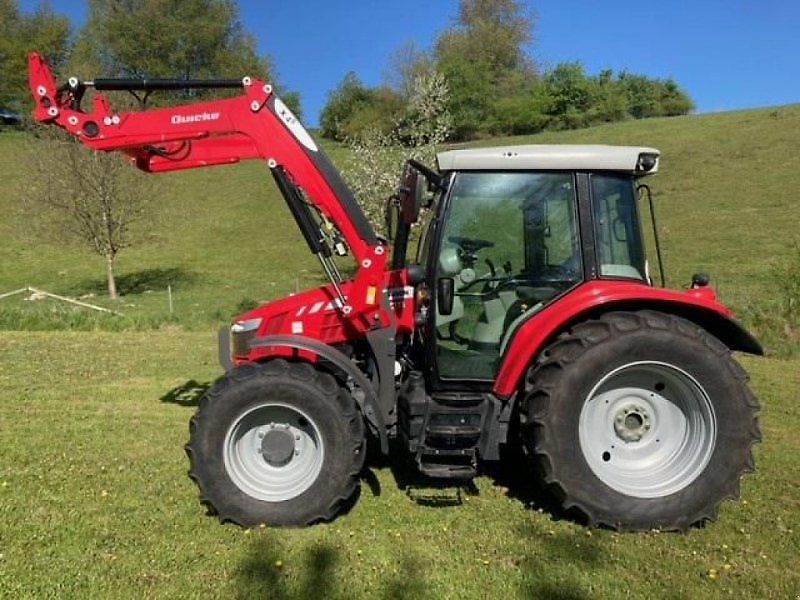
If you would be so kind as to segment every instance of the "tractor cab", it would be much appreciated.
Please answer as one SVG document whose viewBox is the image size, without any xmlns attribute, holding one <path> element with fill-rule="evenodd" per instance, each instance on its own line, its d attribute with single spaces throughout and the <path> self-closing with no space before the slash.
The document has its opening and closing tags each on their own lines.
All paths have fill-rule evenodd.
<svg viewBox="0 0 800 600">
<path fill-rule="evenodd" d="M 447 388 L 447 382 L 493 381 L 506 348 L 520 325 L 577 286 L 592 279 L 619 279 L 648 285 L 650 281 L 637 204 L 637 179 L 658 171 L 659 151 L 650 148 L 597 146 L 527 146 L 472 149 L 448 151 L 438 155 L 440 174 L 421 173 L 439 193 L 428 223 L 421 236 L 418 261 L 425 269 L 426 281 L 433 300 L 426 329 L 419 334 L 436 382 Z M 401 204 L 397 243 L 407 243 L 402 226 L 424 201 L 414 199 Z M 409 172 L 415 165 L 408 165 L 400 191 L 409 190 Z"/>
</svg>

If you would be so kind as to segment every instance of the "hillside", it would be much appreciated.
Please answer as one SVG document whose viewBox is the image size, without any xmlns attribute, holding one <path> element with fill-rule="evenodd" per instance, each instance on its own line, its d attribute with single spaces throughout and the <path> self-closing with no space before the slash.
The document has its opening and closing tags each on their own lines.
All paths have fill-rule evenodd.
<svg viewBox="0 0 800 600">
<path fill-rule="evenodd" d="M 723 503 L 718 520 L 682 535 L 652 531 L 633 535 L 586 528 L 564 517 L 535 484 L 524 461 L 512 459 L 499 466 L 486 465 L 472 487 L 443 487 L 417 476 L 399 454 L 387 459 L 369 456 L 356 505 L 332 522 L 302 529 L 238 529 L 205 515 L 186 469 L 187 423 L 203 394 L 220 373 L 209 328 L 227 319 L 240 303 L 274 298 L 321 279 L 262 164 L 246 165 L 160 177 L 159 216 L 139 233 L 148 243 L 120 255 L 121 318 L 65 309 L 48 301 L 0 300 L 0 489 L 0 597 L 106 597 L 433 598 L 696 598 L 793 598 L 800 591 L 798 513 L 800 509 L 799 358 L 739 356 L 761 405 L 762 442 L 756 449 L 757 471 L 743 478 L 740 501 Z M 560 134 L 485 143 L 595 142 L 655 145 L 664 152 L 662 174 L 651 181 L 659 204 L 670 284 L 681 287 L 695 270 L 711 271 L 722 294 L 777 347 L 784 336 L 779 326 L 765 318 L 775 308 L 776 288 L 771 266 L 790 260 L 790 241 L 800 236 L 800 213 L 792 201 L 800 177 L 788 162 L 800 127 L 800 105 L 776 109 L 626 123 Z M 68 295 L 98 294 L 90 300 L 105 305 L 102 261 L 82 251 L 33 240 L 17 209 L 28 182 L 23 135 L 0 133 L 0 293 L 28 284 Z M 1 330 L 63 328 L 88 329 L 148 329 L 143 332 L 71 331 L 39 332 Z M 165 286 L 175 289 L 175 315 L 169 317 Z M 347 158 L 341 148 L 332 148 L 335 161 Z"/>
<path fill-rule="evenodd" d="M 530 143 L 586 143 L 639 144 L 657 147 L 663 152 L 661 173 L 651 181 L 657 202 L 669 286 L 684 286 L 696 270 L 709 272 L 723 299 L 760 327 L 759 308 L 772 300 L 772 267 L 788 258 L 792 239 L 800 238 L 800 214 L 794 198 L 800 186 L 800 172 L 789 165 L 800 130 L 800 104 L 770 109 L 616 123 L 589 129 L 483 141 L 483 145 Z M 319 281 L 318 271 L 263 165 L 253 163 L 159 177 L 159 217 L 141 233 L 148 243 L 121 253 L 118 265 L 124 319 L 111 319 L 54 309 L 49 302 L 32 303 L 4 300 L 0 306 L 0 328 L 42 328 L 71 325 L 83 328 L 151 327 L 170 321 L 192 329 L 205 329 L 227 319 L 243 303 L 277 297 Z M 27 143 L 22 134 L 0 133 L 0 211 L 3 216 L 0 226 L 0 293 L 30 284 L 56 293 L 77 294 L 103 294 L 103 261 L 79 249 L 67 249 L 31 237 L 15 212 L 29 176 L 24 157 Z M 169 283 L 175 292 L 175 315 L 169 318 L 165 289 Z M 346 154 L 334 147 L 333 159 L 340 163 Z M 775 342 L 779 336 L 766 332 Z"/>
</svg>

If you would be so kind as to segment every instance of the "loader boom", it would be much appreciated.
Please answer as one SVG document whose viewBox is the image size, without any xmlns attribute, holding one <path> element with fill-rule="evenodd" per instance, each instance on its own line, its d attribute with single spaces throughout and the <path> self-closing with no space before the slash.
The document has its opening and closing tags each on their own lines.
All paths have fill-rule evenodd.
<svg viewBox="0 0 800 600">
<path fill-rule="evenodd" d="M 341 312 L 360 331 L 390 325 L 389 315 L 381 306 L 381 295 L 374 292 L 382 286 L 387 249 L 375 234 L 349 189 L 327 157 L 285 104 L 274 93 L 271 85 L 257 79 L 199 81 L 107 79 L 83 82 L 71 77 L 68 84 L 58 88 L 49 66 L 39 54 L 29 55 L 29 85 L 35 101 L 34 118 L 41 123 L 57 125 L 93 150 L 123 152 L 140 170 L 155 173 L 230 164 L 249 159 L 263 159 L 274 175 L 304 235 L 309 242 L 309 205 L 315 207 L 323 221 L 330 222 L 352 251 L 358 267 L 349 298 L 339 298 Z M 101 92 L 95 94 L 91 112 L 81 111 L 80 104 L 86 86 L 101 90 L 154 91 L 168 89 L 241 87 L 242 94 L 234 97 L 147 110 L 115 112 Z M 330 245 L 324 242 L 325 235 L 317 227 L 318 244 L 311 242 L 337 290 L 337 273 L 330 260 Z"/>
</svg>

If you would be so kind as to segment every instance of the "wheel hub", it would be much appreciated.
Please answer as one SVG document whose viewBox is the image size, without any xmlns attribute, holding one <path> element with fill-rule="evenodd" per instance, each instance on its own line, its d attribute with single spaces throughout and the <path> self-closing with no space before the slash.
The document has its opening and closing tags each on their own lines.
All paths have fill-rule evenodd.
<svg viewBox="0 0 800 600">
<path fill-rule="evenodd" d="M 286 428 L 273 428 L 267 431 L 261 441 L 260 452 L 268 464 L 277 467 L 283 466 L 289 463 L 295 452 L 295 436 Z"/>
<path fill-rule="evenodd" d="M 641 440 L 651 427 L 649 412 L 644 406 L 637 404 L 626 404 L 618 410 L 614 418 L 614 429 L 617 436 L 626 443 L 637 442 Z"/>
<path fill-rule="evenodd" d="M 320 430 L 308 414 L 291 405 L 272 401 L 265 401 L 246 410 L 231 424 L 224 442 L 225 451 L 224 455 L 225 469 L 232 482 L 243 492 L 253 498 L 268 502 L 283 502 L 299 496 L 312 486 L 320 474 L 325 456 L 325 450 Z"/>
<path fill-rule="evenodd" d="M 710 399 L 698 381 L 687 372 L 671 364 L 653 361 L 638 361 L 618 367 L 601 378 L 588 395 L 579 418 L 579 442 L 588 466 L 601 481 L 619 493 L 638 498 L 660 498 L 676 493 L 692 483 L 704 470 L 715 447 L 716 419 Z"/>
</svg>

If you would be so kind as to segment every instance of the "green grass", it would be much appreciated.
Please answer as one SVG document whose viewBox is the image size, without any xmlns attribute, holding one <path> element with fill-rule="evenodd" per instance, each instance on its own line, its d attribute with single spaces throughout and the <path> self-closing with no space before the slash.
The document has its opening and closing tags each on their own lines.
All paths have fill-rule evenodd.
<svg viewBox="0 0 800 600">
<path fill-rule="evenodd" d="M 725 503 L 719 521 L 686 534 L 618 534 L 553 519 L 530 488 L 480 476 L 476 495 L 462 493 L 460 505 L 426 506 L 425 497 L 457 499 L 456 490 L 417 489 L 409 495 L 401 486 L 406 475 L 396 464 L 370 467 L 373 491 L 366 481 L 354 509 L 332 523 L 299 530 L 256 530 L 249 533 L 203 515 L 182 449 L 196 397 L 190 389 L 201 388 L 217 374 L 212 340 L 208 334 L 180 332 L 114 333 L 100 332 L 0 333 L 0 457 L 0 597 L 243 597 L 293 598 L 354 597 L 463 598 L 507 597 L 576 598 L 608 597 L 687 598 L 705 597 L 792 598 L 800 592 L 797 557 L 800 552 L 800 445 L 795 434 L 800 426 L 797 396 L 800 389 L 800 360 L 745 359 L 763 406 L 764 443 L 757 450 L 758 472 L 743 479 L 743 501 Z"/>
<path fill-rule="evenodd" d="M 800 131 L 800 105 L 759 110 L 617 123 L 576 131 L 548 133 L 531 137 L 489 140 L 481 143 L 587 143 L 640 144 L 658 147 L 663 153 L 661 173 L 651 180 L 657 200 L 669 286 L 686 286 L 693 272 L 708 271 L 723 300 L 731 304 L 773 349 L 786 346 L 782 330 L 757 316 L 771 313 L 776 296 L 773 268 L 789 259 L 791 241 L 800 237 L 800 213 L 797 209 L 796 191 L 800 188 L 800 172 L 790 166 Z M 147 243 L 122 252 L 118 266 L 124 299 L 116 305 L 126 316 L 121 319 L 74 317 L 67 310 L 55 315 L 21 300 L 0 300 L 0 328 L 147 329 L 171 322 L 191 330 L 202 330 L 227 320 L 244 300 L 270 300 L 321 281 L 318 265 L 308 253 L 265 168 L 260 162 L 234 166 L 159 176 L 161 214 L 153 224 L 138 233 Z M 0 253 L 0 292 L 29 284 L 50 291 L 77 295 L 96 294 L 93 300 L 103 305 L 103 261 L 77 248 L 65 249 L 26 235 L 27 226 L 14 215 L 30 174 L 22 158 L 23 134 L 4 132 L 0 137 Z M 166 286 L 173 286 L 175 314 L 168 314 Z M 341 162 L 345 154 L 336 146 L 331 148 L 334 161 Z"/>
<path fill-rule="evenodd" d="M 203 516 L 182 450 L 197 394 L 218 372 L 212 328 L 253 301 L 266 301 L 320 282 L 320 275 L 261 163 L 160 177 L 160 217 L 138 233 L 147 242 L 122 253 L 118 267 L 124 299 L 115 304 L 103 298 L 103 261 L 81 250 L 32 239 L 16 211 L 30 175 L 21 154 L 23 135 L 4 131 L 0 142 L 0 293 L 27 285 L 76 296 L 122 311 L 125 317 L 108 317 L 56 305 L 48 301 L 0 300 L 0 330 L 72 329 L 101 331 L 0 331 L 0 597 L 443 597 L 463 598 L 504 597 L 580 598 L 603 597 L 796 597 L 799 593 L 797 518 L 800 513 L 799 359 L 743 359 L 763 405 L 764 442 L 757 452 L 758 472 L 744 479 L 742 502 L 725 504 L 718 522 L 685 535 L 656 533 L 629 535 L 587 530 L 569 521 L 554 519 L 535 489 L 486 476 L 477 479 L 477 495 L 425 488 L 406 493 L 407 471 L 396 463 L 372 467 L 356 507 L 333 523 L 302 530 L 242 531 Z M 662 173 L 651 181 L 658 201 L 670 285 L 682 286 L 696 270 L 710 271 L 723 299 L 741 312 L 774 349 L 787 347 L 779 326 L 761 316 L 775 309 L 774 265 L 790 260 L 790 242 L 800 235 L 800 212 L 795 205 L 800 173 L 790 166 L 800 128 L 800 105 L 765 110 L 621 123 L 591 129 L 484 143 L 554 142 L 647 144 L 663 150 Z M 168 314 L 166 286 L 173 287 L 175 312 Z M 429 506 L 437 500 L 461 500 L 450 506 Z M 334 160 L 342 160 L 342 151 L 333 147 Z"/>
</svg>

